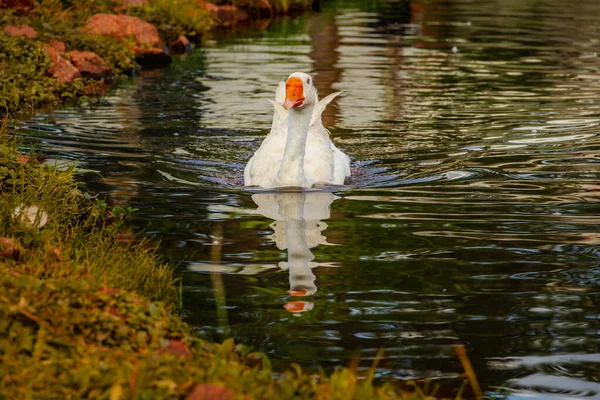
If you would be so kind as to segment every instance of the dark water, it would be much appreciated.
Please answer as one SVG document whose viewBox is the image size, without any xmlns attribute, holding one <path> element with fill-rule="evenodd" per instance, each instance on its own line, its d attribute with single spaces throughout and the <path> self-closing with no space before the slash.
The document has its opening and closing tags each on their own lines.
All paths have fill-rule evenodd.
<svg viewBox="0 0 600 400">
<path fill-rule="evenodd" d="M 600 398 L 600 44 L 600 3 L 596 0 L 431 1 L 422 3 L 364 2 L 350 0 L 324 4 L 324 11 L 210 39 L 205 51 L 196 51 L 164 70 L 147 72 L 142 77 L 117 89 L 97 105 L 40 115 L 21 125 L 21 134 L 38 140 L 51 157 L 77 162 L 90 187 L 117 202 L 141 208 L 134 222 L 162 239 L 165 256 L 179 264 L 183 279 L 185 319 L 207 337 L 220 340 L 226 333 L 269 354 L 279 368 L 295 361 L 306 367 L 347 365 L 358 356 L 360 368 L 368 369 L 380 348 L 386 350 L 377 370 L 379 378 L 456 378 L 462 371 L 454 346 L 464 344 L 484 390 L 511 387 L 513 398 Z M 322 95 L 344 90 L 323 117 L 337 144 L 353 159 L 356 175 L 345 187 L 306 193 L 260 193 L 237 186 L 245 164 L 269 128 L 272 110 L 264 98 L 273 98 L 276 82 L 297 70 L 311 73 Z M 217 314 L 214 286 L 223 283 L 227 307 Z"/>
</svg>

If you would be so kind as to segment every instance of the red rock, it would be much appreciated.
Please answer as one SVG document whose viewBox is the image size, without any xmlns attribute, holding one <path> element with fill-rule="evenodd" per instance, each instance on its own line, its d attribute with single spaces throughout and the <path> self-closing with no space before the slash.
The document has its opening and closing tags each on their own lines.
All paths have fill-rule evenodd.
<svg viewBox="0 0 600 400">
<path fill-rule="evenodd" d="M 16 156 L 16 161 L 24 165 L 28 164 L 31 159 L 31 157 L 26 155 L 20 154 Z"/>
<path fill-rule="evenodd" d="M 25 36 L 29 38 L 34 38 L 37 36 L 37 32 L 34 29 L 27 25 L 21 25 L 19 26 L 9 26 L 5 27 L 3 31 L 9 35 L 12 36 Z"/>
<path fill-rule="evenodd" d="M 123 15 L 105 14 L 97 14 L 90 17 L 82 30 L 88 33 L 114 37 L 122 39 L 133 37 L 136 43 L 154 46 L 162 45 L 162 41 L 159 36 L 158 30 L 155 26 L 136 17 Z"/>
<path fill-rule="evenodd" d="M 57 52 L 62 53 L 66 52 L 66 47 L 65 43 L 61 41 L 55 40 L 50 43 L 50 46 L 57 51 Z"/>
<path fill-rule="evenodd" d="M 50 58 L 50 60 L 53 64 L 48 70 L 47 72 L 55 77 L 58 82 L 63 83 L 68 83 L 72 81 L 77 78 L 81 78 L 81 74 L 77 68 L 75 68 L 71 62 L 61 57 L 55 49 L 45 44 L 44 48 Z"/>
<path fill-rule="evenodd" d="M 148 68 L 155 68 L 162 67 L 168 64 L 172 61 L 172 57 L 167 54 L 163 49 L 159 48 L 145 48 L 138 46 L 134 46 L 133 49 L 136 54 L 135 60 L 143 67 Z"/>
<path fill-rule="evenodd" d="M 178 39 L 169 45 L 169 49 L 173 52 L 175 53 L 182 54 L 190 51 L 191 49 L 191 45 L 189 40 L 183 35 L 181 35 Z"/>
<path fill-rule="evenodd" d="M 220 25 L 225 27 L 237 24 L 239 22 L 243 22 L 248 20 L 248 13 L 244 10 L 232 5 L 223 5 L 218 7 L 217 16 Z"/>
<path fill-rule="evenodd" d="M 3 237 L 0 237 L 0 258 L 12 258 L 17 259 L 19 258 L 21 249 L 20 246 L 11 239 Z"/>
<path fill-rule="evenodd" d="M 216 384 L 199 384 L 195 386 L 193 392 L 186 396 L 185 400 L 229 400 L 234 397 L 235 393 L 233 390 L 224 387 Z"/>
<path fill-rule="evenodd" d="M 170 340 L 168 345 L 164 347 L 159 352 L 164 353 L 172 354 L 183 357 L 188 357 L 193 355 L 192 351 L 189 348 L 186 344 L 181 341 L 177 340 Z"/>
<path fill-rule="evenodd" d="M 96 79 L 109 80 L 112 76 L 112 69 L 105 63 L 103 59 L 93 52 L 71 51 L 66 54 L 70 57 L 71 62 L 80 72 L 82 76 Z"/>
</svg>

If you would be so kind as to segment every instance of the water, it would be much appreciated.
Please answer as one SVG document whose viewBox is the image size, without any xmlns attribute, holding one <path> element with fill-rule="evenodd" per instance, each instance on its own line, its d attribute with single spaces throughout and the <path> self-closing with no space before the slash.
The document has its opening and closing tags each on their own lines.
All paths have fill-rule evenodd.
<svg viewBox="0 0 600 400">
<path fill-rule="evenodd" d="M 463 371 L 454 351 L 457 344 L 464 344 L 483 388 L 511 387 L 513 398 L 600 398 L 600 232 L 600 57 L 600 8 L 595 0 L 568 2 L 558 0 L 483 2 L 461 0 L 406 3 L 345 1 L 324 4 L 324 11 L 211 38 L 205 51 L 196 51 L 164 70 L 145 72 L 141 78 L 117 88 L 98 104 L 40 115 L 21 124 L 20 132 L 62 163 L 76 162 L 90 188 L 117 203 L 139 207 L 134 223 L 161 239 L 164 256 L 180 265 L 178 271 L 183 277 L 185 319 L 203 335 L 219 341 L 226 333 L 269 354 L 278 369 L 296 361 L 310 371 L 320 364 L 327 369 L 359 359 L 359 369 L 369 368 L 380 348 L 385 350 L 376 377 L 454 379 Z M 264 99 L 273 97 L 277 82 L 295 70 L 311 73 L 322 96 L 341 89 L 345 91 L 323 115 L 336 144 L 352 157 L 355 176 L 344 187 L 301 193 L 264 193 L 239 187 L 243 167 L 269 128 L 273 109 Z M 226 321 L 217 311 L 212 281 L 221 278 L 226 294 Z"/>
</svg>

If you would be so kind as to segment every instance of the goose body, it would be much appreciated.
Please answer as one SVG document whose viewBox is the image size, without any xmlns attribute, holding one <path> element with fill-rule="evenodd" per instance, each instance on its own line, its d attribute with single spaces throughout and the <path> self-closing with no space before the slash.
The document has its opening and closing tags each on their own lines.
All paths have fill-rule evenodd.
<svg viewBox="0 0 600 400">
<path fill-rule="evenodd" d="M 271 130 L 246 166 L 244 173 L 244 182 L 246 186 L 257 186 L 268 188 L 291 186 L 309 188 L 317 184 L 343 184 L 346 177 L 350 176 L 350 159 L 331 142 L 328 130 L 323 126 L 321 116 L 326 107 L 340 92 L 334 93 L 319 101 L 310 76 L 303 73 L 293 73 L 286 82 L 281 82 L 277 89 L 274 103 L 274 114 Z"/>
</svg>

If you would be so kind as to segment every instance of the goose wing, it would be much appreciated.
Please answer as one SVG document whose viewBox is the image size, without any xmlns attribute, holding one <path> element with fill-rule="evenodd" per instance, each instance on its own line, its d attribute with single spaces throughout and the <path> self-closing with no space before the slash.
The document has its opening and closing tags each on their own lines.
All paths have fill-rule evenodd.
<svg viewBox="0 0 600 400">
<path fill-rule="evenodd" d="M 311 119 L 311 126 L 316 123 L 320 123 L 322 126 L 321 116 L 325 109 L 330 104 L 333 99 L 342 93 L 340 90 L 339 92 L 335 92 L 329 95 L 318 101 L 314 109 Z"/>
<path fill-rule="evenodd" d="M 281 81 L 278 85 L 275 96 L 275 101 L 267 99 L 274 106 L 274 112 L 271 130 L 265 138 L 257 151 L 248 162 L 244 170 L 244 184 L 247 186 L 268 186 L 270 181 L 274 179 L 283 155 L 287 133 L 287 111 L 282 105 L 285 99 L 285 82 Z"/>
</svg>

